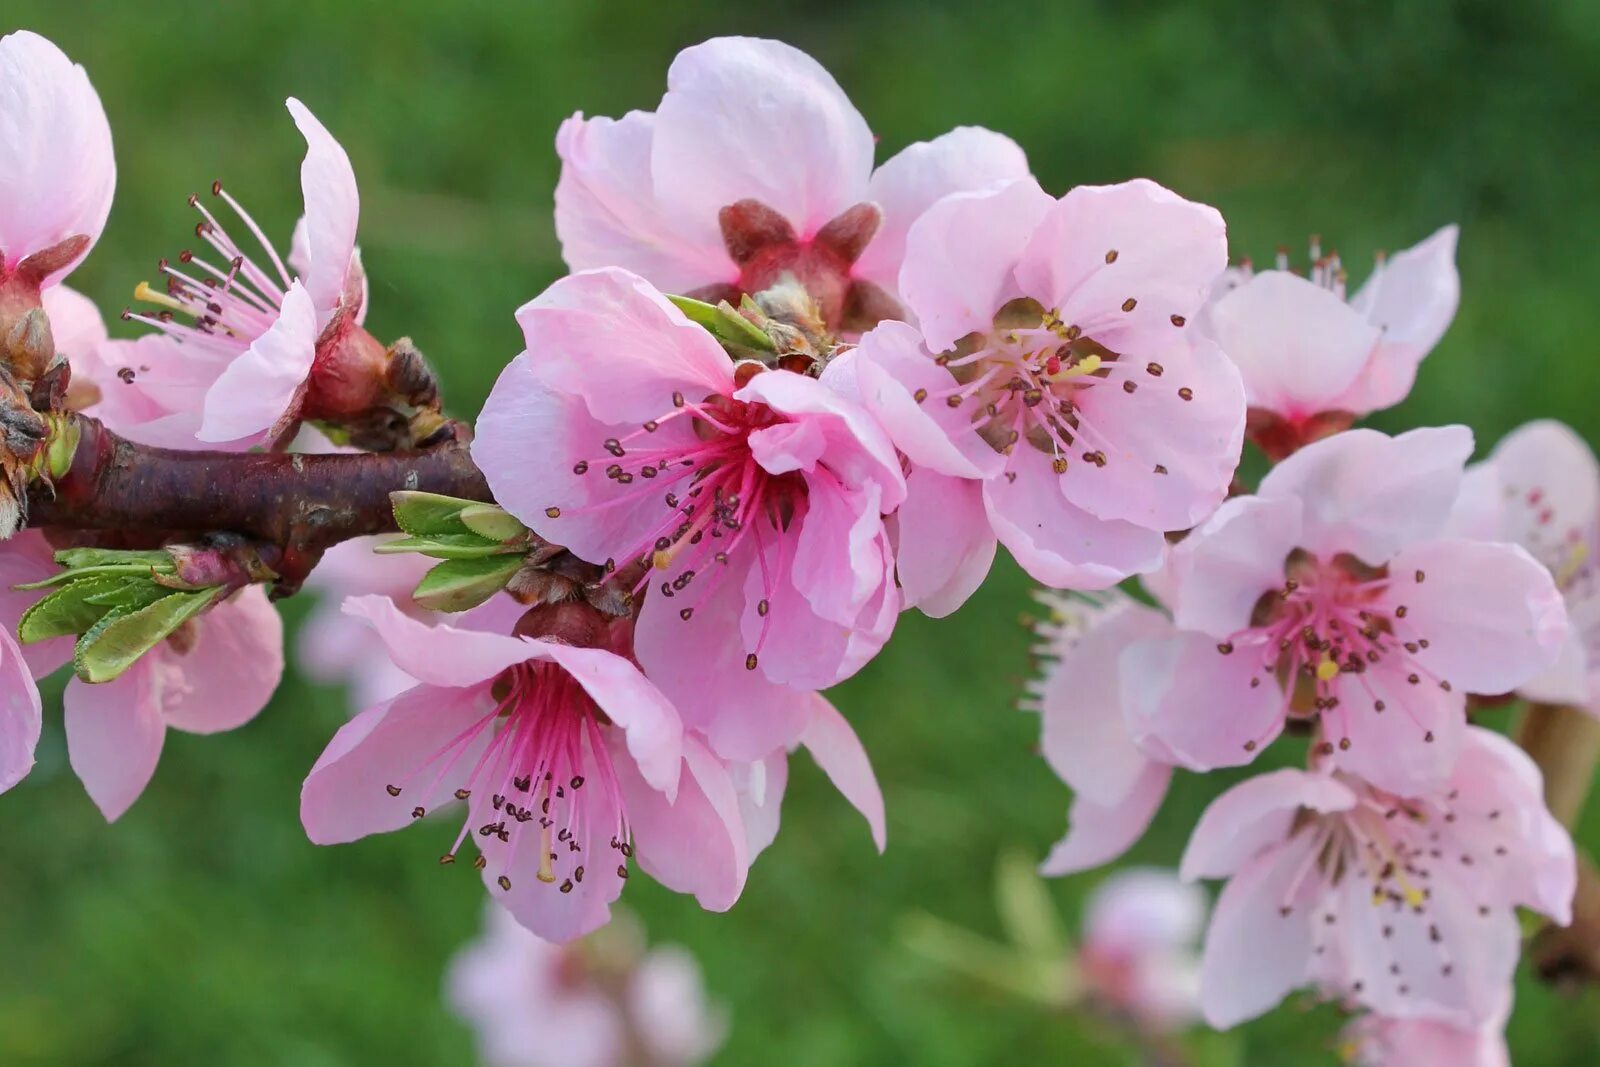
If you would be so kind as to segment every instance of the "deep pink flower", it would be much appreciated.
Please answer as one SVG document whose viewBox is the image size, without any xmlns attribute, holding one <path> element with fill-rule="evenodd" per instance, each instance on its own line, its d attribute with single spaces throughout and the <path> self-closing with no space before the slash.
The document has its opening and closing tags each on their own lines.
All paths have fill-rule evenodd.
<svg viewBox="0 0 1600 1067">
<path fill-rule="evenodd" d="M 308 388 L 316 376 L 323 391 L 337 389 L 353 364 L 382 363 L 384 348 L 360 327 L 365 307 L 366 283 L 355 241 L 359 201 L 353 170 L 343 148 L 301 102 L 291 97 L 286 103 L 308 146 L 300 174 L 306 212 L 295 233 L 287 266 L 261 228 L 219 182 L 211 190 L 232 211 L 259 251 L 254 259 L 197 196 L 189 201 L 202 216 L 195 232 L 220 258 L 212 263 L 205 254 L 183 251 L 176 264 L 163 260 L 164 293 L 142 287 L 140 296 L 164 309 L 159 313 L 125 313 L 125 317 L 155 326 L 182 346 L 174 373 L 184 387 L 204 386 L 198 440 L 208 443 L 258 443 L 287 436 L 302 416 L 315 417 L 317 412 L 306 408 Z"/>
<path fill-rule="evenodd" d="M 1233 498 L 1172 551 L 1169 595 L 1179 633 L 1135 642 L 1121 657 L 1123 703 L 1133 734 L 1146 753 L 1195 770 L 1246 763 L 1279 733 L 1288 717 L 1315 718 L 1330 762 L 1387 789 L 1407 794 L 1440 782 L 1454 765 L 1465 724 L 1465 695 L 1507 693 L 1551 666 L 1567 637 L 1566 611 L 1549 573 L 1520 547 L 1442 536 L 1458 494 L 1472 435 L 1463 427 L 1421 429 L 1393 438 L 1371 430 L 1351 430 L 1306 447 L 1272 469 L 1255 495 Z"/>
<path fill-rule="evenodd" d="M 475 840 L 486 887 L 527 928 L 548 940 L 567 941 L 602 925 L 621 890 L 636 848 L 640 866 L 670 888 L 694 894 L 707 909 L 726 910 L 741 892 L 748 864 L 738 801 L 726 769 L 682 724 L 672 704 L 625 659 L 608 651 L 419 622 L 402 614 L 388 598 L 372 596 L 350 599 L 346 609 L 374 626 L 395 663 L 415 679 L 415 687 L 360 714 L 337 733 L 307 778 L 302 793 L 301 818 L 312 841 L 330 845 L 400 828 L 440 806 L 466 800 L 465 819 L 443 862 L 453 862 L 464 839 Z"/>
<path fill-rule="evenodd" d="M 1222 1029 L 1266 1011 L 1296 986 L 1314 984 L 1388 1016 L 1437 1019 L 1470 1026 L 1491 1019 L 1504 1001 L 1520 947 L 1517 906 L 1532 908 L 1563 924 L 1569 921 L 1577 878 L 1572 840 L 1544 807 L 1541 775 L 1527 755 L 1499 734 L 1468 727 L 1453 772 L 1437 789 L 1408 797 L 1393 794 L 1346 774 L 1280 770 L 1248 780 L 1219 797 L 1200 818 L 1182 862 L 1184 878 L 1228 878 L 1209 927 L 1202 968 L 1202 1005 L 1208 1022 Z"/>
<path fill-rule="evenodd" d="M 1168 790 L 1172 764 L 1151 757 L 1136 744 L 1124 710 L 1121 658 L 1126 649 L 1142 640 L 1168 636 L 1176 632 L 1167 616 L 1119 591 L 1093 595 L 1044 593 L 1039 598 L 1050 615 L 1037 627 L 1041 641 L 1035 652 L 1047 663 L 1041 678 L 1029 684 L 1030 698 L 1024 705 L 1040 714 L 1042 722 L 1041 749 L 1051 768 L 1074 790 L 1067 835 L 1053 848 L 1039 869 L 1047 876 L 1066 875 L 1108 863 L 1126 852 L 1147 830 Z"/>
<path fill-rule="evenodd" d="M 1571 428 L 1555 421 L 1541 420 L 1524 425 L 1504 438 L 1485 461 L 1468 469 L 1466 486 L 1451 523 L 1454 531 L 1466 536 L 1518 543 L 1550 571 L 1565 601 L 1571 627 L 1559 659 L 1551 668 L 1518 687 L 1519 694 L 1533 701 L 1573 705 L 1600 717 L 1600 557 L 1600 467 L 1591 449 Z"/>
<path fill-rule="evenodd" d="M 474 1030 L 485 1067 L 628 1067 L 642 1063 L 664 1067 L 687 1067 L 704 1062 L 722 1042 L 727 1030 L 726 1012 L 708 1000 L 699 967 L 692 954 L 674 945 L 645 950 L 637 922 L 617 922 L 581 943 L 560 946 L 542 940 L 515 922 L 505 910 L 491 907 L 486 911 L 483 934 L 453 957 L 446 975 L 445 992 L 452 1009 Z"/>
<path fill-rule="evenodd" d="M 1180 882 L 1173 871 L 1149 868 L 1133 868 L 1116 872 L 1098 885 L 1087 901 L 1079 959 L 1080 974 L 1092 996 L 1115 1013 L 1157 1030 L 1177 1029 L 1198 1018 L 1199 978 L 1198 942 L 1204 925 L 1206 902 L 1203 891 Z"/>
<path fill-rule="evenodd" d="M 1313 247 L 1314 266 L 1307 277 L 1290 271 L 1284 255 L 1276 269 L 1255 272 L 1247 265 L 1226 272 L 1200 322 L 1240 370 L 1251 412 L 1251 434 L 1270 454 L 1285 455 L 1304 444 L 1348 426 L 1355 417 L 1395 405 L 1409 393 L 1420 364 L 1448 328 L 1459 302 L 1459 278 L 1454 261 L 1458 232 L 1453 224 L 1392 257 L 1380 258 L 1369 280 L 1347 302 L 1344 272 L 1336 253 L 1326 259 Z"/>
<path fill-rule="evenodd" d="M 563 167 L 556 193 L 556 225 L 567 264 L 575 271 L 614 266 L 634 271 L 664 290 L 720 300 L 763 290 L 790 272 L 820 301 L 829 326 L 898 313 L 894 298 L 907 229 L 921 212 L 947 193 L 1028 175 L 1026 156 L 1011 139 L 980 128 L 960 127 L 930 142 L 913 144 L 873 171 L 874 139 L 865 122 L 830 74 L 808 55 L 778 41 L 728 36 L 681 51 L 669 70 L 667 91 L 655 113 L 632 111 L 621 119 L 570 117 L 556 136 Z"/>
<path fill-rule="evenodd" d="M 1393 1018 L 1375 1014 L 1364 1014 L 1345 1026 L 1342 1037 L 1342 1050 L 1349 1061 L 1362 1067 L 1426 1067 L 1433 1064 L 1442 1067 L 1512 1067 L 1503 1031 L 1509 1010 L 1509 999 L 1507 995 L 1506 1006 L 1485 1024 L 1465 1027 L 1430 1019 Z"/>
<path fill-rule="evenodd" d="M 921 328 L 886 321 L 862 338 L 859 348 L 832 368 L 878 417 L 915 467 L 898 524 L 899 576 L 909 602 L 937 615 L 958 607 L 986 573 L 997 538 L 1035 579 L 1055 588 L 1103 588 L 1161 565 L 1165 532 L 1190 527 L 1222 502 L 1242 447 L 1245 403 L 1237 371 L 1213 344 L 1186 327 L 1226 259 L 1225 227 L 1218 213 L 1143 180 L 1105 187 L 1081 187 L 1054 201 L 1029 178 L 939 200 L 911 226 L 899 287 Z"/>
<path fill-rule="evenodd" d="M 235 729 L 252 719 L 267 704 L 281 677 L 284 665 L 281 617 L 258 586 L 233 594 L 177 631 L 110 683 L 91 684 L 74 677 L 66 686 L 63 703 L 70 764 L 107 820 L 116 820 L 138 798 L 154 774 L 168 727 L 199 734 Z M 0 615 L 5 641 L 0 643 L 0 670 L 11 672 L 19 662 L 33 678 L 43 678 L 71 660 L 73 639 L 64 637 L 33 644 L 18 654 L 13 637 L 19 617 L 41 594 L 11 588 L 16 584 L 40 580 L 55 572 L 52 550 L 41 534 L 29 529 L 0 545 Z M 39 702 L 32 681 L 13 678 L 0 720 L 0 779 L 6 788 L 25 774 L 38 736 Z M 17 754 L 25 746 L 31 756 L 24 762 Z"/>
<path fill-rule="evenodd" d="M 825 688 L 854 672 L 884 644 L 899 610 L 890 549 L 881 516 L 899 506 L 906 489 L 894 447 L 865 411 L 813 378 L 780 369 L 740 375 L 719 345 L 641 278 L 617 269 L 565 277 L 517 313 L 529 347 L 501 373 L 478 422 L 473 454 L 500 503 L 537 533 L 589 561 L 623 570 L 643 561 L 648 592 L 637 623 L 636 650 L 644 669 L 725 759 L 756 760 L 796 741 L 811 715 L 809 690 Z"/>
<path fill-rule="evenodd" d="M 116 177 L 111 135 L 102 105 L 83 68 L 73 63 L 52 42 L 32 32 L 20 30 L 0 38 L 0 188 L 0 322 L 9 322 L 12 314 L 38 305 L 40 291 L 58 282 L 82 260 L 97 239 L 109 213 Z"/>
</svg>

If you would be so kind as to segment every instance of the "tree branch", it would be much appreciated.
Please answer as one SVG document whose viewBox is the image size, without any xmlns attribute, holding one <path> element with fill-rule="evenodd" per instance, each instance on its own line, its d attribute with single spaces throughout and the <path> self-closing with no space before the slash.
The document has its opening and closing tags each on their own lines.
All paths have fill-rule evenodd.
<svg viewBox="0 0 1600 1067">
<path fill-rule="evenodd" d="M 396 490 L 415 489 L 491 503 L 487 483 L 472 462 L 462 434 L 446 444 L 426 450 L 379 453 L 325 454 L 239 453 L 163 449 L 135 443 L 117 435 L 92 418 L 79 415 L 73 421 L 81 435 L 69 469 L 50 485 L 37 482 L 29 491 L 28 525 L 163 536 L 186 536 L 225 531 L 254 537 L 284 550 L 278 593 L 292 592 L 327 547 L 355 537 L 396 530 L 388 494 Z"/>
</svg>

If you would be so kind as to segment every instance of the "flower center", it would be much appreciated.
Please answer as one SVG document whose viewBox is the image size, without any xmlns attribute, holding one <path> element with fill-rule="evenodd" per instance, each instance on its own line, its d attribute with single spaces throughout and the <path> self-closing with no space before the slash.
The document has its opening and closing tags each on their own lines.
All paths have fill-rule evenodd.
<svg viewBox="0 0 1600 1067">
<path fill-rule="evenodd" d="M 471 804 L 458 837 L 439 863 L 452 864 L 463 841 L 476 829 L 480 870 L 492 863 L 502 872 L 496 881 L 503 891 L 513 888 L 508 871 L 518 849 L 538 848 L 537 879 L 567 893 L 586 878 L 586 865 L 603 862 L 593 842 L 603 841 L 620 854 L 616 877 L 625 878 L 632 847 L 620 789 L 603 731 L 610 722 L 572 676 L 554 664 L 531 662 L 509 668 L 490 689 L 496 704 L 404 778 L 385 787 L 391 797 L 411 789 L 426 799 L 455 784 L 451 797 Z M 410 811 L 414 819 L 428 812 L 421 803 Z"/>
</svg>

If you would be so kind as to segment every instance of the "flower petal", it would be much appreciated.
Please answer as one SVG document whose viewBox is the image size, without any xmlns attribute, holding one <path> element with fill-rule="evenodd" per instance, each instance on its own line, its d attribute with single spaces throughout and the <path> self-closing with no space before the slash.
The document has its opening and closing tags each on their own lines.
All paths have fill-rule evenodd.
<svg viewBox="0 0 1600 1067">
<path fill-rule="evenodd" d="M 15 586 L 44 580 L 57 572 L 53 548 L 38 529 L 24 529 L 0 545 L 0 629 L 10 636 L 16 648 L 17 625 L 23 614 L 45 595 L 47 591 L 19 589 Z M 20 646 L 20 656 L 34 678 L 44 678 L 72 659 L 75 641 L 70 635 Z"/>
<path fill-rule="evenodd" d="M 1166 795 L 1172 772 L 1171 766 L 1152 762 L 1123 799 L 1117 804 L 1102 807 L 1085 796 L 1074 796 L 1069 813 L 1069 830 L 1065 837 L 1054 845 L 1038 870 L 1046 877 L 1064 876 L 1112 862 L 1132 847 L 1147 830 Z"/>
<path fill-rule="evenodd" d="M 1439 787 L 1455 765 L 1466 724 L 1464 693 L 1443 690 L 1433 680 L 1420 678 L 1412 684 L 1408 665 L 1387 660 L 1358 674 L 1337 674 L 1334 691 L 1339 705 L 1323 714 L 1324 732 L 1335 748 L 1332 758 L 1337 766 L 1401 796 L 1413 796 Z"/>
<path fill-rule="evenodd" d="M 1405 397 L 1412 387 L 1420 362 L 1439 341 L 1453 319 L 1459 303 L 1460 283 L 1455 261 L 1458 227 L 1448 224 L 1417 245 L 1392 256 L 1378 268 L 1351 300 L 1351 306 L 1381 330 L 1383 334 L 1365 372 L 1339 402 L 1339 410 L 1364 413 L 1392 406 Z"/>
<path fill-rule="evenodd" d="M 400 611 L 391 599 L 380 594 L 346 598 L 343 611 L 368 623 L 381 638 L 392 660 L 418 681 L 428 686 L 462 688 L 493 680 L 504 669 L 532 659 L 551 660 L 547 643 L 530 641 L 503 634 L 459 629 L 444 623 L 433 627 Z"/>
<path fill-rule="evenodd" d="M 193 646 L 180 655 L 169 643 L 150 652 L 181 677 L 164 683 L 161 695 L 162 714 L 168 726 L 194 733 L 209 733 L 234 729 L 251 720 L 267 704 L 284 674 L 283 620 L 260 586 L 251 586 L 213 608 L 193 623 L 197 629 Z"/>
<path fill-rule="evenodd" d="M 578 682 L 603 713 L 625 734 L 627 751 L 644 781 L 653 789 L 664 794 L 669 802 L 676 796 L 684 741 L 683 728 L 675 707 L 629 660 L 602 649 L 574 647 L 551 641 L 536 641 L 544 655 L 567 671 Z"/>
<path fill-rule="evenodd" d="M 309 268 L 301 280 L 315 307 L 319 332 L 340 308 L 356 256 L 356 240 L 359 211 L 359 196 L 354 172 L 345 150 L 317 118 L 297 99 L 291 97 L 285 102 L 308 147 L 301 169 L 301 183 L 305 206 L 305 234 Z"/>
<path fill-rule="evenodd" d="M 616 765 L 640 867 L 669 889 L 694 895 L 704 909 L 723 912 L 733 905 L 742 891 L 749 866 L 744 828 L 739 811 L 739 802 L 726 768 L 696 737 L 686 735 L 683 744 L 684 773 L 676 801 L 669 802 L 662 793 L 645 787 L 629 773 L 628 760 L 618 760 Z"/>
<path fill-rule="evenodd" d="M 316 343 L 320 330 L 317 308 L 307 290 L 297 281 L 290 286 L 283 299 L 276 321 L 222 371 L 205 395 L 202 425 L 196 435 L 203 442 L 225 442 L 254 438 L 265 433 L 291 410 L 315 360 Z"/>
<path fill-rule="evenodd" d="M 145 658 L 111 683 L 91 684 L 73 677 L 63 694 L 64 720 L 70 764 L 92 799 L 109 823 L 121 816 L 141 794 L 155 772 L 167 729 L 160 710 L 157 666 Z"/>
<path fill-rule="evenodd" d="M 930 617 L 941 618 L 954 612 L 975 592 L 990 570 L 998 543 L 986 513 L 982 482 L 945 476 L 924 468 L 914 468 L 907 479 L 907 498 L 895 514 L 897 573 L 907 608 L 917 608 Z"/>
<path fill-rule="evenodd" d="M 800 741 L 837 789 L 866 820 L 878 850 L 881 854 L 886 846 L 886 828 L 883 796 L 866 752 L 847 720 L 819 693 L 812 698 L 813 713 Z"/>
<path fill-rule="evenodd" d="M 1180 866 L 1180 876 L 1187 881 L 1205 878 L 1224 878 L 1236 873 L 1255 856 L 1287 842 L 1301 808 L 1323 813 L 1349 811 L 1357 805 L 1358 797 L 1347 786 L 1328 776 L 1292 769 L 1284 769 L 1251 777 L 1224 792 L 1205 809 L 1189 839 Z"/>
<path fill-rule="evenodd" d="M 1162 573 L 1169 577 L 1168 596 L 1177 625 L 1225 640 L 1250 624 L 1252 613 L 1264 593 L 1284 587 L 1286 559 L 1300 540 L 1302 504 L 1296 497 L 1270 498 L 1243 496 L 1227 500 L 1212 516 L 1171 551 L 1169 566 Z"/>
<path fill-rule="evenodd" d="M 0 627 L 0 748 L 0 793 L 9 790 L 28 774 L 34 764 L 34 753 L 41 733 L 42 711 L 39 693 L 21 653 L 7 627 Z"/>
<path fill-rule="evenodd" d="M 1123 706 L 1134 739 L 1147 753 L 1196 771 L 1247 764 L 1282 731 L 1287 701 L 1275 679 L 1248 647 L 1224 655 L 1212 637 L 1181 631 L 1170 637 L 1140 640 L 1124 649 L 1120 663 Z"/>
</svg>

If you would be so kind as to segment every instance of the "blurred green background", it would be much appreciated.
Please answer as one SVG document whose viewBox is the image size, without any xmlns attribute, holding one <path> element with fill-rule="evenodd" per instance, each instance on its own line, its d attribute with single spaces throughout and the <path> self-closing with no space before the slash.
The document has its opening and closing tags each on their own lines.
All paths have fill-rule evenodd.
<svg viewBox="0 0 1600 1067">
<path fill-rule="evenodd" d="M 1600 334 L 1600 4 L 1549 2 L 1027 2 L 618 3 L 593 0 L 101 4 L 6 0 L 0 26 L 40 30 L 87 66 L 113 122 L 121 177 L 106 236 L 73 281 L 114 316 L 157 258 L 184 246 L 193 222 L 184 197 L 219 176 L 283 242 L 298 210 L 300 140 L 280 102 L 300 95 L 348 147 L 363 187 L 362 243 L 373 289 L 369 324 L 381 338 L 410 333 L 439 367 L 454 411 L 470 416 L 520 339 L 510 313 L 562 271 L 550 216 L 556 124 L 573 110 L 615 115 L 656 104 L 674 51 L 713 34 L 777 35 L 813 53 L 836 74 L 890 152 L 959 123 L 987 124 L 1019 139 L 1049 189 L 1148 175 L 1225 212 L 1235 253 L 1262 259 L 1319 231 L 1361 278 L 1374 249 L 1404 247 L 1452 219 L 1462 222 L 1463 309 L 1410 399 L 1378 425 L 1466 421 L 1486 445 L 1521 420 L 1552 414 L 1599 438 Z M 121 823 L 108 829 L 67 769 L 56 716 L 35 774 L 0 803 L 0 1064 L 457 1064 L 470 1060 L 468 1034 L 438 1004 L 442 962 L 478 925 L 482 890 L 469 870 L 440 870 L 444 824 L 327 851 L 307 844 L 296 819 L 299 782 L 345 714 L 341 695 L 289 678 L 271 708 L 244 730 L 210 739 L 172 733 L 154 784 Z M 638 878 L 626 894 L 658 939 L 692 946 L 735 1023 L 719 1064 L 1136 1064 L 1104 1029 L 973 986 L 907 952 L 899 933 L 921 909 L 989 936 L 999 934 L 991 882 L 997 854 L 1017 844 L 1039 856 L 1062 831 L 1068 794 L 1034 754 L 1036 719 L 1014 709 L 1027 664 L 1027 583 L 1006 564 L 962 612 L 939 623 L 908 615 L 889 650 L 835 695 L 870 749 L 889 802 L 890 852 L 876 857 L 862 825 L 805 759 L 797 761 L 782 832 L 731 915 L 713 915 Z M 1334 1062 L 1335 1013 L 1290 1005 L 1267 1019 L 1191 1044 L 1198 1064 L 1270 1066 Z M 1569 1001 L 1525 980 L 1510 1037 L 1521 1067 L 1600 1063 L 1600 993 Z M 1134 861 L 1174 864 L 1198 810 L 1226 781 L 1183 779 Z M 1098 874 L 1049 886 L 1070 922 Z M 1600 812 L 1591 812 L 1587 843 L 1600 847 Z"/>
</svg>

